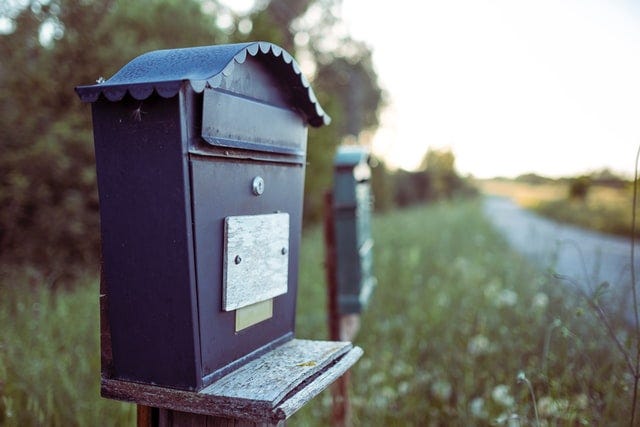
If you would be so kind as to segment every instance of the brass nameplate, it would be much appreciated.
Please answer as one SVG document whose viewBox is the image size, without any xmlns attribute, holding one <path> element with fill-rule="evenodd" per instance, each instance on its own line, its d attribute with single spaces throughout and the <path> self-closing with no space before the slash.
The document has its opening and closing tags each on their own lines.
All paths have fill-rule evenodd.
<svg viewBox="0 0 640 427">
<path fill-rule="evenodd" d="M 286 293 L 288 288 L 289 232 L 289 214 L 284 213 L 262 215 L 234 216 L 225 218 L 225 237 L 223 271 L 223 310 L 230 311 L 264 301 Z"/>
<path fill-rule="evenodd" d="M 237 332 L 270 318 L 273 316 L 273 299 L 259 302 L 236 310 L 236 314 L 235 331 Z"/>
</svg>

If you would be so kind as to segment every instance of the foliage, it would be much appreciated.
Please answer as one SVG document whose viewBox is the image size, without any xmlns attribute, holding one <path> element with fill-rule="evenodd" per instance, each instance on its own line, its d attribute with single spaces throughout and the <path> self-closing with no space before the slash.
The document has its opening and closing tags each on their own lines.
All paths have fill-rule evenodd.
<svg viewBox="0 0 640 427">
<path fill-rule="evenodd" d="M 574 200 L 585 201 L 587 197 L 591 183 L 590 177 L 586 176 L 581 176 L 571 180 L 569 186 L 569 199 Z"/>
<path fill-rule="evenodd" d="M 393 176 L 382 159 L 372 156 L 371 163 L 372 172 L 371 181 L 371 190 L 374 197 L 374 207 L 376 212 L 386 212 L 392 209 L 396 206 L 394 200 L 394 193 L 396 190 L 394 187 L 394 180 Z"/>
<path fill-rule="evenodd" d="M 101 76 L 109 76 L 133 57 L 147 50 L 189 44 L 212 43 L 215 35 L 211 18 L 199 13 L 200 5 L 194 1 L 147 0 L 143 2 L 60 0 L 44 4 L 34 1 L 15 18 L 15 32 L 0 36 L 0 53 L 5 60 L 0 67 L 0 126 L 8 131 L 0 142 L 4 154 L 0 160 L 0 251 L 3 261 L 16 262 L 29 261 L 44 267 L 53 274 L 68 273 L 72 266 L 96 261 L 98 250 L 98 209 L 89 108 L 80 103 L 73 91 L 75 84 L 89 84 Z M 53 22 L 60 29 L 59 39 L 43 44 L 38 41 L 39 28 L 45 22 Z"/>
<path fill-rule="evenodd" d="M 551 178 L 542 176 L 532 173 L 527 173 L 529 174 L 524 174 L 517 177 L 514 181 L 525 183 L 538 185 L 552 183 L 555 181 Z"/>
<path fill-rule="evenodd" d="M 582 201 L 558 199 L 557 200 L 541 203 L 534 209 L 537 213 L 560 222 L 577 225 L 581 227 L 619 236 L 629 236 L 631 232 L 631 224 L 627 207 L 615 205 L 598 204 Z M 640 235 L 636 230 L 636 236 Z"/>
<path fill-rule="evenodd" d="M 255 8 L 242 17 L 213 0 L 144 0 L 133 2 L 121 0 L 30 0 L 27 4 L 1 7 L 0 16 L 12 22 L 12 31 L 0 35 L 0 126 L 3 130 L 0 161 L 0 260 L 4 263 L 33 263 L 55 275 L 68 274 L 77 265 L 95 263 L 99 254 L 98 205 L 89 107 L 79 101 L 73 91 L 73 86 L 93 83 L 100 77 L 107 78 L 137 55 L 151 50 L 252 40 L 266 40 L 279 44 L 296 56 L 300 52 L 314 67 L 311 79 L 319 99 L 334 121 L 334 126 L 310 133 L 305 213 L 306 220 L 319 218 L 323 190 L 329 187 L 333 149 L 348 133 L 376 126 L 381 96 L 368 48 L 342 36 L 340 52 L 324 49 L 318 38 L 326 39 L 337 19 L 331 11 L 338 0 L 295 0 L 257 3 Z M 358 77 L 364 97 L 357 99 L 361 104 L 343 104 L 351 86 L 342 79 L 352 75 Z M 354 107 L 363 118 L 347 129 L 346 115 Z M 312 7 L 320 18 L 305 24 L 303 19 Z M 306 42 L 295 43 L 297 33 L 307 34 Z M 221 17 L 230 17 L 230 24 L 221 25 Z M 43 28 L 51 29 L 47 38 Z"/>
<path fill-rule="evenodd" d="M 547 200 L 542 200 L 531 206 L 534 211 L 544 216 L 560 222 L 566 223 L 601 232 L 625 237 L 632 236 L 632 221 L 630 197 L 630 189 L 627 182 L 627 188 L 620 188 L 591 184 L 587 194 L 582 198 L 572 198 L 560 197 Z M 634 235 L 639 236 L 640 234 L 637 229 Z"/>
<path fill-rule="evenodd" d="M 413 204 L 444 199 L 450 199 L 456 196 L 474 195 L 476 191 L 469 182 L 459 176 L 455 168 L 455 155 L 450 149 L 441 150 L 429 149 L 421 163 L 420 170 L 416 172 L 398 171 L 394 177 L 395 183 L 394 199 L 396 204 L 401 207 L 408 206 Z"/>
</svg>

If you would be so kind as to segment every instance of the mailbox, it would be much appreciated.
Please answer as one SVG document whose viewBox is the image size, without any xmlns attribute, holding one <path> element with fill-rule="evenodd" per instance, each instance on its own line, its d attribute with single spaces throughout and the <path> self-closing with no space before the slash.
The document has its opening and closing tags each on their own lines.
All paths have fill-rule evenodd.
<svg viewBox="0 0 640 427">
<path fill-rule="evenodd" d="M 359 313 L 367 303 L 376 281 L 372 273 L 373 258 L 372 254 L 373 240 L 371 234 L 371 216 L 372 200 L 370 184 L 371 172 L 369 165 L 369 152 L 362 146 L 342 146 L 337 149 L 334 161 L 333 209 L 336 281 L 337 281 L 337 290 L 338 310 L 341 315 Z"/>
<path fill-rule="evenodd" d="M 234 369 L 293 338 L 308 126 L 317 127 L 330 122 L 292 56 L 276 45 L 263 42 L 248 43 L 153 51 L 135 58 L 108 80 L 75 88 L 82 101 L 91 103 L 100 206 L 102 249 L 101 310 L 102 378 L 187 390 L 200 390 Z"/>
</svg>

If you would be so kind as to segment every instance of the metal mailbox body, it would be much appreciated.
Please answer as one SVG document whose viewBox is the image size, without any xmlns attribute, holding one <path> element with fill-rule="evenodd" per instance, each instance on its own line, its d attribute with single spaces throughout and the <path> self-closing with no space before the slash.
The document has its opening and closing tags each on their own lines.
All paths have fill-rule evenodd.
<svg viewBox="0 0 640 427">
<path fill-rule="evenodd" d="M 101 317 L 102 377 L 197 391 L 247 361 L 293 338 L 308 124 L 317 127 L 329 121 L 294 59 L 285 50 L 269 43 L 257 42 L 148 52 L 134 59 L 106 82 L 75 88 L 83 102 L 91 102 L 100 204 L 102 247 Z"/>
<path fill-rule="evenodd" d="M 342 314 L 360 313 L 362 309 L 367 303 L 376 281 L 372 273 L 373 263 L 371 227 L 371 216 L 372 200 L 370 184 L 371 171 L 368 163 L 369 153 L 365 148 L 358 146 L 340 146 L 337 151 L 334 160 L 333 206 L 336 276 L 338 291 L 338 311 Z"/>
</svg>

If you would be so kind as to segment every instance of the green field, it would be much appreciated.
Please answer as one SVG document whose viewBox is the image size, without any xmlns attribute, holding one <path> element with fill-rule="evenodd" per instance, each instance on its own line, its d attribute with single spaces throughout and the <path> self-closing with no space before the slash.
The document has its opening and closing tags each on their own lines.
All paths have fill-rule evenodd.
<svg viewBox="0 0 640 427">
<path fill-rule="evenodd" d="M 628 425 L 633 380 L 620 353 L 616 351 L 604 328 L 573 293 L 511 252 L 484 218 L 477 202 L 458 202 L 411 208 L 375 217 L 372 225 L 375 241 L 375 270 L 379 284 L 362 319 L 362 328 L 355 342 L 366 352 L 352 370 L 352 404 L 354 425 L 370 426 L 409 425 L 494 425 L 519 416 L 521 425 L 535 425 L 533 406 L 528 387 L 516 379 L 524 373 L 534 388 L 541 425 Z M 2 275 L 0 298 L 0 425 L 111 425 L 134 424 L 133 406 L 109 402 L 98 397 L 98 281 L 92 277 L 69 292 L 52 290 L 29 281 L 27 273 Z M 311 228 L 303 236 L 296 337 L 326 340 L 326 306 L 321 229 Z M 325 391 L 289 420 L 291 426 L 328 426 L 331 395 Z M 630 346 L 630 332 L 618 326 L 614 332 Z"/>
</svg>

